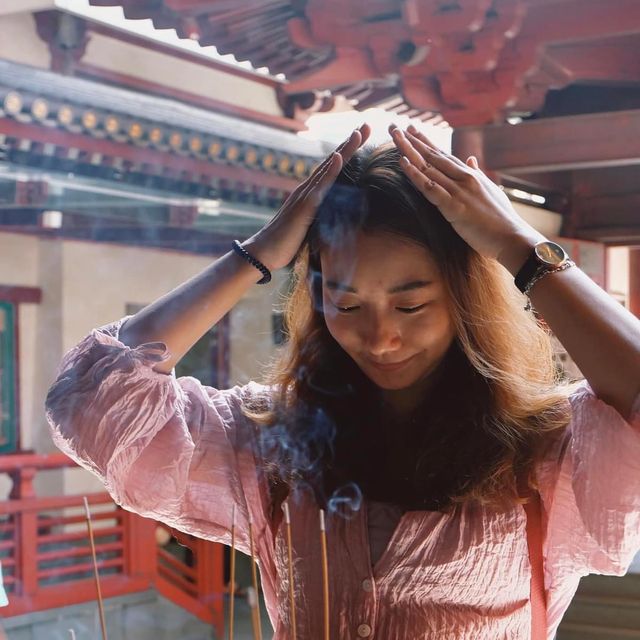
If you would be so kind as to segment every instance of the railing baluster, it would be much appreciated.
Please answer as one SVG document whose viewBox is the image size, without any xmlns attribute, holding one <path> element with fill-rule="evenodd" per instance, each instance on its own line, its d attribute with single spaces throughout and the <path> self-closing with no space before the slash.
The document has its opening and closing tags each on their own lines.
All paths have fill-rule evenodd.
<svg viewBox="0 0 640 640">
<path fill-rule="evenodd" d="M 155 533 L 157 525 L 155 521 L 144 518 L 128 511 L 122 510 L 121 515 L 123 521 L 125 534 L 124 539 L 124 560 L 125 572 L 129 575 L 147 579 L 150 587 L 154 584 L 157 574 L 156 542 Z"/>
<path fill-rule="evenodd" d="M 14 532 L 16 565 L 15 569 L 16 585 L 16 592 L 22 596 L 32 597 L 37 593 L 38 587 L 37 564 L 37 513 L 25 511 L 16 515 Z M 33 482 L 37 468 L 26 466 L 9 473 L 13 483 L 9 499 L 16 500 L 30 499 L 35 497 Z"/>
<path fill-rule="evenodd" d="M 38 471 L 76 467 L 64 454 L 20 454 L 0 456 L 0 474 L 8 474 L 13 482 L 10 499 L 0 505 L 0 537 L 3 554 L 10 554 L 2 561 L 6 570 L 5 583 L 9 588 L 9 606 L 1 611 L 4 617 L 89 601 L 94 597 L 90 585 L 89 573 L 90 566 L 84 559 L 88 552 L 86 534 L 76 527 L 83 518 L 68 512 L 82 505 L 82 496 L 64 495 L 40 497 L 35 494 L 33 480 Z M 96 511 L 95 519 L 105 526 L 94 529 L 98 543 L 99 567 L 106 574 L 101 583 L 106 598 L 136 592 L 154 587 L 177 604 L 208 623 L 213 623 L 221 636 L 223 625 L 223 559 L 222 546 L 183 534 L 176 533 L 180 540 L 194 551 L 194 563 L 188 565 L 177 559 L 159 572 L 159 556 L 155 533 L 159 523 L 120 509 L 108 512 Z M 115 506 L 107 493 L 89 495 L 92 505 Z"/>
</svg>

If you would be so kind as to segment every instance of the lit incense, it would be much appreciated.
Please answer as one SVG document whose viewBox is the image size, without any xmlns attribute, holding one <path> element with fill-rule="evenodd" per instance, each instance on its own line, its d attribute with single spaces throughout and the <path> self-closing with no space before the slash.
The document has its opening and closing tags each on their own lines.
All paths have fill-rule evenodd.
<svg viewBox="0 0 640 640">
<path fill-rule="evenodd" d="M 231 538 L 230 561 L 230 576 L 229 599 L 229 640 L 233 640 L 234 636 L 234 621 L 235 587 L 235 533 L 236 525 L 236 508 L 234 503 L 232 510 Z"/>
<path fill-rule="evenodd" d="M 325 512 L 321 508 L 319 512 L 320 520 L 320 532 L 321 548 L 322 570 L 323 602 L 323 614 L 324 640 L 329 640 L 330 636 L 329 631 L 329 624 L 330 620 L 329 611 L 329 581 L 326 532 L 325 519 Z"/>
<path fill-rule="evenodd" d="M 253 525 L 252 521 L 250 518 L 248 524 L 250 544 L 251 563 L 252 573 L 252 580 L 255 599 L 255 612 L 252 606 L 253 620 L 253 624 L 254 638 L 257 640 L 262 640 L 261 622 L 260 615 L 257 566 L 254 544 Z"/>
<path fill-rule="evenodd" d="M 95 545 L 91 516 L 88 501 L 85 495 L 83 499 L 84 503 L 85 511 L 93 561 L 95 581 L 98 599 L 99 615 L 103 640 L 107 640 L 107 636 L 105 614 L 100 585 L 99 575 Z"/>
<path fill-rule="evenodd" d="M 290 625 L 291 639 L 296 640 L 296 613 L 294 589 L 294 577 L 293 568 L 292 547 L 291 524 L 289 507 L 287 502 L 283 502 L 284 517 L 286 529 L 288 560 L 289 588 L 290 612 Z"/>
</svg>

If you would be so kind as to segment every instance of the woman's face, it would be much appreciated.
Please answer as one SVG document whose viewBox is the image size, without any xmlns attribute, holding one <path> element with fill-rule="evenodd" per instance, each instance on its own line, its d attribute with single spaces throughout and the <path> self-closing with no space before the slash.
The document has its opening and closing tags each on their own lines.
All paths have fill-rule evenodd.
<svg viewBox="0 0 640 640">
<path fill-rule="evenodd" d="M 425 247 L 396 235 L 381 232 L 372 234 L 359 233 L 354 240 L 340 247 L 325 248 L 321 253 L 324 316 L 329 332 L 374 384 L 386 391 L 407 389 L 415 385 L 422 386 L 446 353 L 455 336 L 448 295 L 439 268 Z"/>
</svg>

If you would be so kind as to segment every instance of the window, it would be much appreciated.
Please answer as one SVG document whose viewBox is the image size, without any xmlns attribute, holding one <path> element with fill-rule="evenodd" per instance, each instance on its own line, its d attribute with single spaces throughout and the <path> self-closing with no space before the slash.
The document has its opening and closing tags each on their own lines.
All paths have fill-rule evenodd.
<svg viewBox="0 0 640 640">
<path fill-rule="evenodd" d="M 204 385 L 219 388 L 225 388 L 228 384 L 228 325 L 229 315 L 223 318 L 202 337 L 183 357 L 175 367 L 176 377 L 191 376 L 196 378 Z M 126 307 L 126 315 L 132 315 L 141 310 L 146 305 L 129 303 Z"/>
</svg>

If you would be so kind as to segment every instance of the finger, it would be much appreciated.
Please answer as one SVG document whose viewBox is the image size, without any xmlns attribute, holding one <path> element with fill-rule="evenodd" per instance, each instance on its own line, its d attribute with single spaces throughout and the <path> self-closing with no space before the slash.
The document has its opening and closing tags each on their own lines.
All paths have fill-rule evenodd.
<svg viewBox="0 0 640 640">
<path fill-rule="evenodd" d="M 412 165 L 420 172 L 439 183 L 442 187 L 452 193 L 455 188 L 455 184 L 450 178 L 435 165 L 432 158 L 433 154 L 425 152 L 421 152 L 401 130 L 396 128 L 393 132 L 393 140 L 402 155 L 407 158 Z"/>
<path fill-rule="evenodd" d="M 459 164 L 454 158 L 444 153 L 439 150 L 435 150 L 419 139 L 411 134 L 407 132 L 406 137 L 411 144 L 428 162 L 436 167 L 444 174 L 453 180 L 458 180 L 465 179 L 469 174 L 468 168 L 462 163 Z"/>
<path fill-rule="evenodd" d="M 305 193 L 303 197 L 305 201 L 310 203 L 314 208 L 318 206 L 324 198 L 327 192 L 335 181 L 342 168 L 344 162 L 340 153 L 334 153 L 326 169 L 310 187 Z"/>
<path fill-rule="evenodd" d="M 464 163 L 458 158 L 454 155 L 448 154 L 441 149 L 427 137 L 424 133 L 420 131 L 413 125 L 409 125 L 407 128 L 408 133 L 409 133 L 415 137 L 423 143 L 435 151 L 447 157 L 453 161 L 460 166 L 464 166 Z"/>
<path fill-rule="evenodd" d="M 361 133 L 360 129 L 355 129 L 352 133 L 348 140 L 343 144 L 339 150 L 335 150 L 342 156 L 343 160 L 348 161 L 353 155 L 360 147 L 363 143 L 363 137 Z"/>
<path fill-rule="evenodd" d="M 326 172 L 330 169 L 336 173 L 330 181 L 333 182 L 344 165 L 362 145 L 368 138 L 371 132 L 369 125 L 365 123 L 357 129 L 353 131 L 349 138 L 336 148 L 333 154 L 326 158 L 322 165 L 318 169 L 312 180 L 305 188 L 304 197 L 319 185 L 324 180 Z M 339 155 L 343 162 L 335 164 L 335 155 Z"/>
<path fill-rule="evenodd" d="M 367 123 L 363 123 L 359 128 L 362 140 L 361 141 L 361 146 L 365 144 L 369 138 L 372 130 L 371 129 L 370 125 Z"/>
<path fill-rule="evenodd" d="M 365 123 L 353 131 L 347 140 L 340 144 L 333 153 L 329 155 L 307 180 L 303 185 L 300 196 L 303 198 L 309 197 L 316 189 L 320 189 L 320 201 L 324 196 L 328 188 L 332 185 L 343 166 L 366 141 L 369 137 L 371 132 L 370 126 Z M 317 201 L 317 193 L 312 199 Z M 336 156 L 341 159 L 340 163 L 336 160 Z"/>
<path fill-rule="evenodd" d="M 452 200 L 451 194 L 444 188 L 415 167 L 405 155 L 400 159 L 400 166 L 412 182 L 424 196 L 427 200 L 443 211 Z"/>
<path fill-rule="evenodd" d="M 318 174 L 324 172 L 329 164 L 330 164 L 335 153 L 343 154 L 348 145 L 358 144 L 357 142 L 359 130 L 357 129 L 351 133 L 349 137 L 336 147 L 334 151 L 327 156 L 314 170 L 305 182 L 312 181 L 317 178 Z"/>
<path fill-rule="evenodd" d="M 334 169 L 337 161 L 339 166 L 342 167 L 342 160 L 340 154 L 337 152 L 332 152 L 323 163 L 322 168 L 300 185 L 301 189 L 296 194 L 296 202 L 308 198 L 311 193 L 318 187 L 329 173 L 334 174 L 332 181 L 333 181 L 339 172 Z"/>
<path fill-rule="evenodd" d="M 466 164 L 469 166 L 474 169 L 479 169 L 479 165 L 476 157 L 475 156 L 471 156 L 467 159 Z"/>
<path fill-rule="evenodd" d="M 407 132 L 409 133 L 434 150 L 439 152 L 443 151 L 434 143 L 422 132 L 413 125 L 409 125 L 407 128 Z"/>
<path fill-rule="evenodd" d="M 344 141 L 318 165 L 307 179 L 298 185 L 298 186 L 291 195 L 297 199 L 306 197 L 309 191 L 313 189 L 323 177 L 326 172 L 335 160 L 335 154 L 341 155 L 349 145 L 357 144 L 359 139 L 358 130 L 354 130 L 349 137 Z"/>
</svg>

